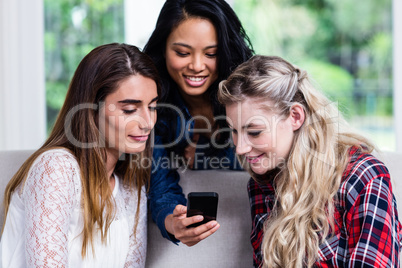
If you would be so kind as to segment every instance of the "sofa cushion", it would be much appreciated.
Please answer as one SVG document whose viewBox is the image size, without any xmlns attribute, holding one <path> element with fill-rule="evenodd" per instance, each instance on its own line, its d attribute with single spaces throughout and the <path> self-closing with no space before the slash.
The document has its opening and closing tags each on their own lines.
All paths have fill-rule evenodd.
<svg viewBox="0 0 402 268">
<path fill-rule="evenodd" d="M 26 159 L 35 151 L 29 150 L 21 150 L 19 151 L 0 151 L 0 201 L 1 205 L 0 210 L 0 228 L 2 228 L 4 216 L 4 207 L 3 203 L 4 193 L 6 187 L 9 181 L 18 170 Z"/>
</svg>

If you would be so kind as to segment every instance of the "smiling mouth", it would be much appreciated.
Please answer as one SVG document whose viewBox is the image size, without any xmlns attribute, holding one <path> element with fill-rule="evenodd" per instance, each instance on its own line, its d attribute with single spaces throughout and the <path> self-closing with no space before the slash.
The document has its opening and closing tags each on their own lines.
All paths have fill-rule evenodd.
<svg viewBox="0 0 402 268">
<path fill-rule="evenodd" d="M 252 157 L 248 156 L 247 155 L 246 159 L 248 162 L 253 164 L 254 163 L 258 162 L 258 160 L 265 154 L 263 153 L 257 156 Z"/>
<path fill-rule="evenodd" d="M 205 76 L 198 76 L 200 77 L 192 76 L 186 76 L 184 77 L 194 82 L 199 82 L 205 79 L 207 77 Z"/>
<path fill-rule="evenodd" d="M 138 142 L 143 142 L 147 141 L 147 140 L 149 136 L 150 135 L 135 136 L 133 136 L 129 135 L 130 138 Z"/>
<path fill-rule="evenodd" d="M 208 76 L 191 76 L 183 75 L 187 84 L 193 87 L 198 87 L 203 85 L 207 80 Z"/>
</svg>

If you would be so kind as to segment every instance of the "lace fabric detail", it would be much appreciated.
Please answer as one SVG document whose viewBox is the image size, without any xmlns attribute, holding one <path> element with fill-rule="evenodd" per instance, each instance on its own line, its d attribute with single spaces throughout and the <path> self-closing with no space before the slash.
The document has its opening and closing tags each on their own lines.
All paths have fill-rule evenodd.
<svg viewBox="0 0 402 268">
<path fill-rule="evenodd" d="M 95 249 L 97 253 L 93 259 L 89 258 L 81 260 L 80 255 L 82 243 L 80 237 L 82 229 L 81 187 L 80 170 L 77 162 L 74 156 L 66 150 L 58 149 L 45 152 L 36 159 L 30 170 L 24 186 L 15 193 L 24 205 L 23 216 L 24 222 L 20 229 L 25 230 L 22 238 L 25 242 L 25 246 L 20 250 L 25 250 L 26 264 L 30 267 L 65 267 L 82 262 L 82 267 L 102 267 L 108 265 L 114 267 L 145 267 L 147 235 L 147 212 L 145 188 L 142 188 L 139 219 L 135 235 L 134 231 L 135 217 L 137 206 L 137 191 L 124 186 L 118 183 L 115 187 L 119 187 L 114 191 L 115 205 L 115 217 L 111 226 L 109 240 L 106 245 L 95 239 Z M 111 257 L 115 259 L 111 261 L 104 260 Z M 11 219 L 10 225 L 14 224 Z M 9 236 L 13 239 L 17 238 Z"/>
<path fill-rule="evenodd" d="M 79 169 L 76 161 L 72 155 L 66 152 L 54 152 L 50 151 L 38 157 L 31 169 L 25 183 L 22 198 L 24 202 L 25 212 L 25 224 L 26 258 L 29 266 L 61 267 L 68 262 L 68 240 L 69 220 L 72 216 L 74 207 L 79 207 L 79 200 L 80 194 L 77 195 L 77 190 L 81 193 L 80 184 Z"/>
<path fill-rule="evenodd" d="M 147 198 L 146 196 L 145 185 L 141 190 L 138 225 L 136 226 L 136 230 L 134 235 L 135 216 L 137 208 L 137 202 L 138 196 L 137 191 L 126 189 L 129 187 L 122 186 L 121 188 L 123 193 L 121 196 L 124 201 L 125 211 L 131 211 L 134 213 L 130 217 L 130 223 L 131 232 L 129 242 L 129 250 L 126 261 L 124 267 L 145 267 L 146 256 L 147 242 Z"/>
</svg>

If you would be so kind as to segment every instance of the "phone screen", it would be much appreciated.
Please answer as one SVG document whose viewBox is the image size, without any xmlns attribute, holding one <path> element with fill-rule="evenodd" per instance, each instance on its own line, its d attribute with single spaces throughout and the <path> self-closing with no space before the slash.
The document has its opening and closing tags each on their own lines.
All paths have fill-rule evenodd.
<svg viewBox="0 0 402 268">
<path fill-rule="evenodd" d="M 192 192 L 188 194 L 187 217 L 198 215 L 201 215 L 205 218 L 202 222 L 196 223 L 188 226 L 188 228 L 192 227 L 196 227 L 212 220 L 216 220 L 218 201 L 219 197 L 216 192 Z"/>
</svg>

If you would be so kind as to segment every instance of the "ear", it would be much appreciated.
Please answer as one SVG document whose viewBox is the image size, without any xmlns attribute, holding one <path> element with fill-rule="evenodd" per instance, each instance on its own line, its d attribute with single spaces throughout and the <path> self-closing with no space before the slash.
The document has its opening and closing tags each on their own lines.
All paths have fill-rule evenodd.
<svg viewBox="0 0 402 268">
<path fill-rule="evenodd" d="M 303 124 L 305 119 L 305 113 L 302 105 L 301 105 L 297 103 L 295 105 L 294 103 L 290 109 L 290 113 L 289 117 L 291 121 L 291 123 L 293 130 L 294 131 L 298 130 Z"/>
</svg>

